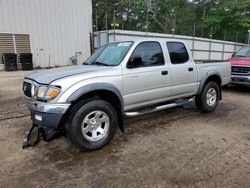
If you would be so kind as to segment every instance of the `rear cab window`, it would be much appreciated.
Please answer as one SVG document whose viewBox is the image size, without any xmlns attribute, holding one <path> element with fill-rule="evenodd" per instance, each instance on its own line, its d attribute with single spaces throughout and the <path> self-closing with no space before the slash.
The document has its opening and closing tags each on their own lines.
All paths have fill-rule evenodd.
<svg viewBox="0 0 250 188">
<path fill-rule="evenodd" d="M 189 58 L 189 55 L 187 50 L 185 46 L 182 42 L 167 42 L 167 45 L 166 43 L 169 52 L 170 60 L 172 64 L 182 64 L 188 62 Z"/>
</svg>

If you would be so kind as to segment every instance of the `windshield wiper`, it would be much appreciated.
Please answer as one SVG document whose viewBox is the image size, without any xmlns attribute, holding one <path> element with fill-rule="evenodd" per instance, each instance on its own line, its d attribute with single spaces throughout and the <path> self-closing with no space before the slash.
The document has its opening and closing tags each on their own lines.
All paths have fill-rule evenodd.
<svg viewBox="0 0 250 188">
<path fill-rule="evenodd" d="M 97 61 L 93 62 L 90 64 L 95 65 L 107 66 L 111 66 L 110 65 Z"/>
</svg>

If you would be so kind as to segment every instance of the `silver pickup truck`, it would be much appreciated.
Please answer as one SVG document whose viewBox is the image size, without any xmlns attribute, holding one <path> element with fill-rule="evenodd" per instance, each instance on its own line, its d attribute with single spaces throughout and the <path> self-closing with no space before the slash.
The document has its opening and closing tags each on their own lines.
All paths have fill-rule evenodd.
<svg viewBox="0 0 250 188">
<path fill-rule="evenodd" d="M 198 109 L 204 112 L 210 112 L 214 111 L 220 99 L 222 99 L 221 86 L 226 85 L 230 82 L 230 78 L 231 68 L 229 62 L 194 62 L 190 50 L 183 41 L 166 39 L 150 39 L 146 38 L 140 40 L 116 42 L 105 45 L 100 48 L 81 65 L 48 70 L 33 73 L 25 77 L 23 85 L 23 89 L 27 99 L 27 105 L 31 113 L 31 117 L 33 124 L 42 128 L 45 132 L 64 131 L 69 139 L 75 147 L 82 151 L 96 150 L 106 145 L 112 139 L 118 126 L 124 132 L 123 123 L 124 117 L 132 117 L 173 107 L 185 104 L 193 100 L 195 100 Z"/>
</svg>

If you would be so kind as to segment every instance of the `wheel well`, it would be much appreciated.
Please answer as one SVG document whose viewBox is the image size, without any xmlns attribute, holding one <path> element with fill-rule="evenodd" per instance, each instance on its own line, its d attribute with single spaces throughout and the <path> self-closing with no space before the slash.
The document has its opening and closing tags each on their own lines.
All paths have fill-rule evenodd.
<svg viewBox="0 0 250 188">
<path fill-rule="evenodd" d="M 123 123 L 123 112 L 122 114 L 123 109 L 123 105 L 119 98 L 114 92 L 106 90 L 96 90 L 94 91 L 93 91 L 86 93 L 81 96 L 76 100 L 72 102 L 71 109 L 77 104 L 81 101 L 88 99 L 100 99 L 104 100 L 108 102 L 114 107 L 117 112 L 119 122 L 119 126 L 122 132 L 124 132 Z M 70 109 L 69 112 L 67 113 L 70 113 Z M 68 116 L 67 114 L 66 116 Z"/>
<path fill-rule="evenodd" d="M 216 82 L 219 86 L 220 88 L 222 83 L 222 82 L 220 77 L 217 75 L 213 75 L 209 77 L 208 77 L 205 84 L 204 85 L 209 82 L 212 81 Z"/>
<path fill-rule="evenodd" d="M 208 77 L 203 87 L 209 82 L 212 81 L 218 84 L 220 91 L 219 95 L 219 99 L 222 100 L 221 87 L 222 82 L 220 77 L 217 75 L 213 75 L 209 77 Z"/>
</svg>

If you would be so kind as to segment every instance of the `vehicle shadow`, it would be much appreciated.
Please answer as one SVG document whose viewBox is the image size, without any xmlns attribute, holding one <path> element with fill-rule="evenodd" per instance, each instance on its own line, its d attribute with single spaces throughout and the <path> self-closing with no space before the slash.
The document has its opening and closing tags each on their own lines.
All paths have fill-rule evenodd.
<svg viewBox="0 0 250 188">
<path fill-rule="evenodd" d="M 250 87 L 244 86 L 232 85 L 230 85 L 226 87 L 223 87 L 223 90 L 226 91 L 237 93 L 250 93 Z"/>
</svg>

